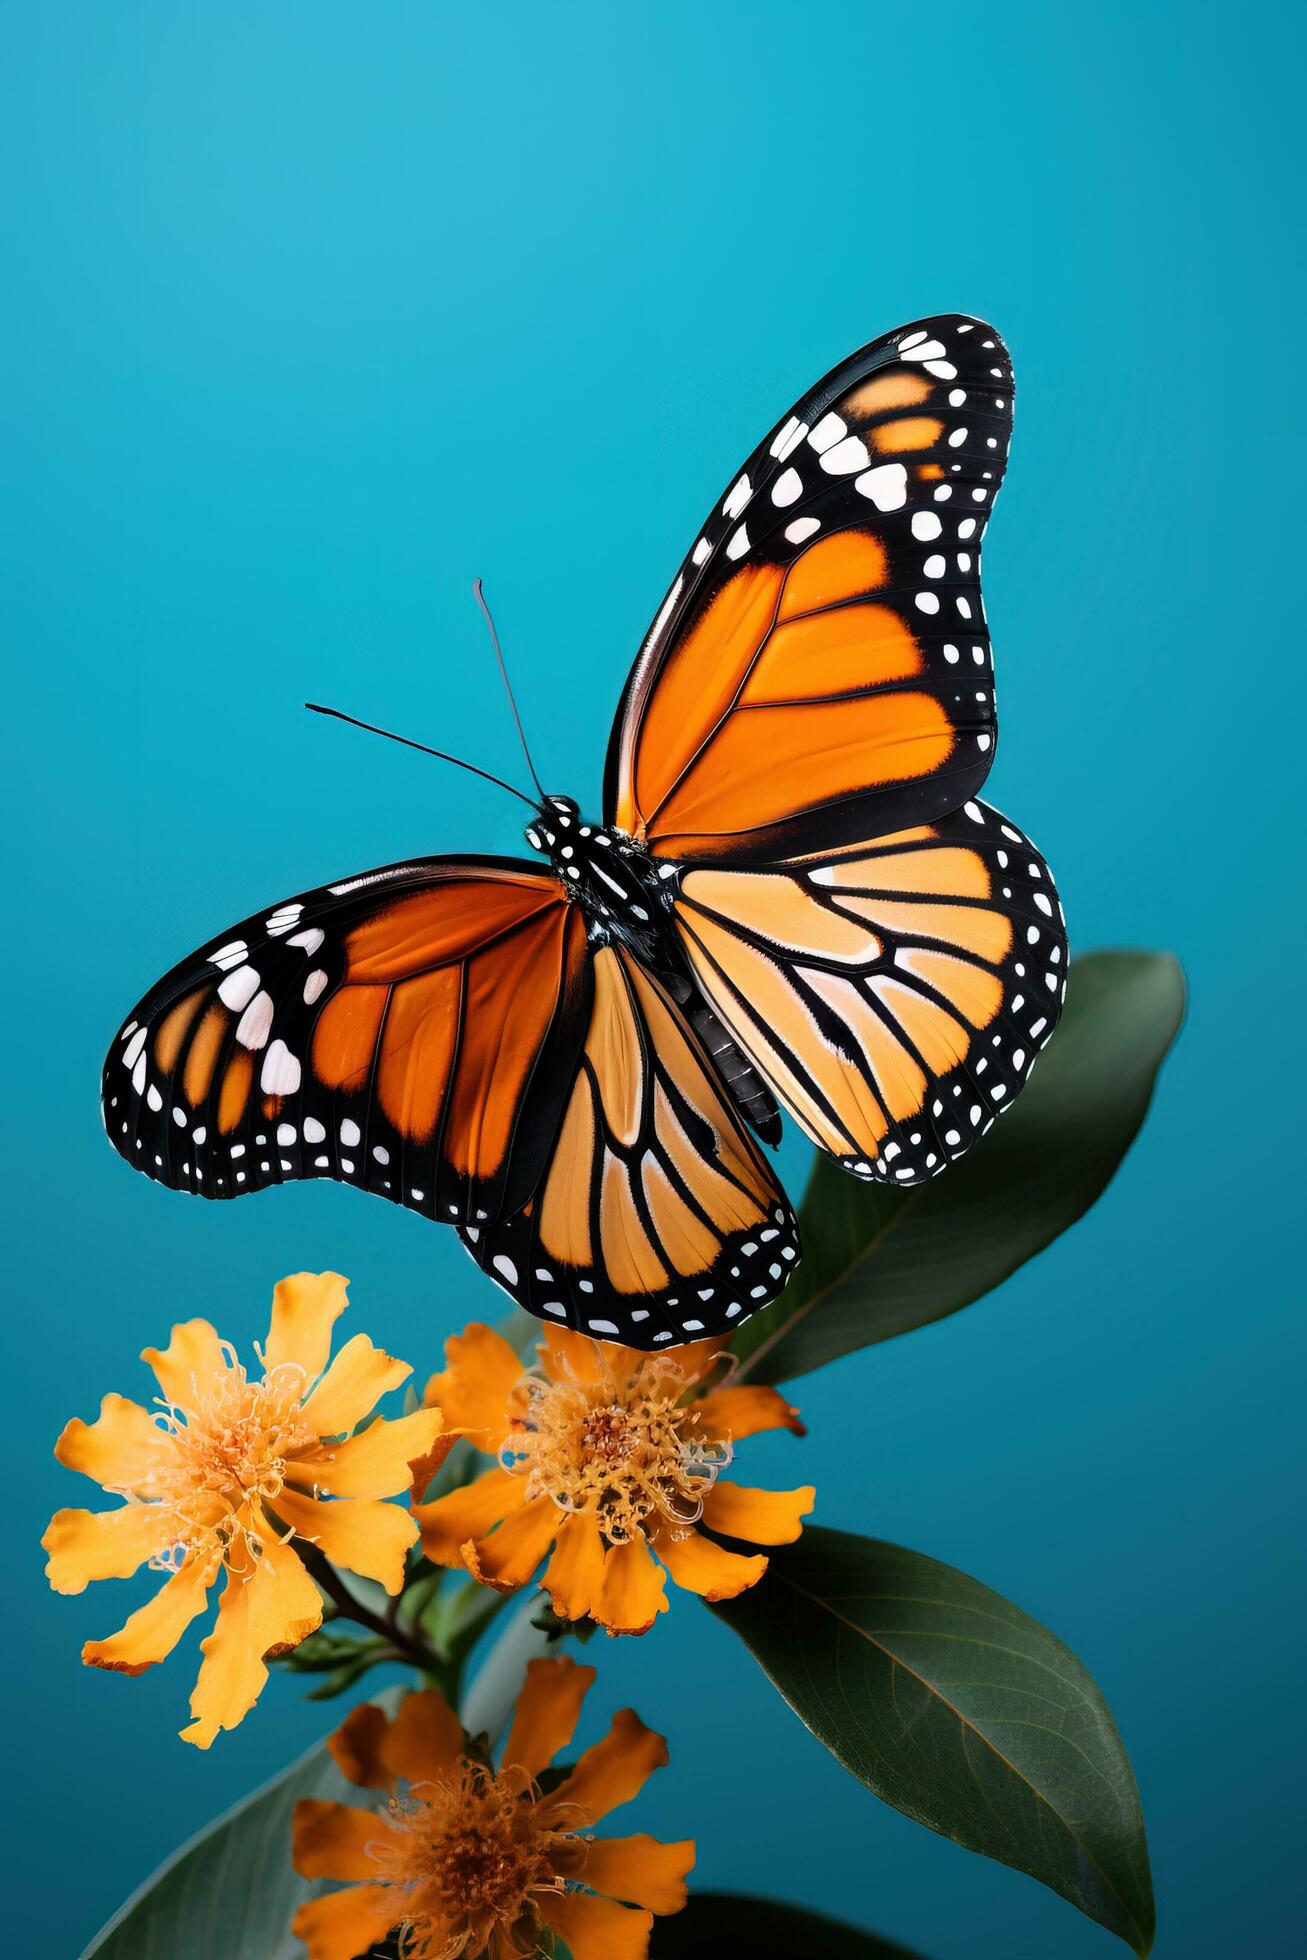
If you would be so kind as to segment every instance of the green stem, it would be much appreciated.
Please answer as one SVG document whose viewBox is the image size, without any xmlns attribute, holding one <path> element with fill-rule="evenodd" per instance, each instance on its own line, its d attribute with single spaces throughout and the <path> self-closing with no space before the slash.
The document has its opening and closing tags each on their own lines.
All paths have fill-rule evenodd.
<svg viewBox="0 0 1307 1960">
<path fill-rule="evenodd" d="M 440 1647 L 461 1667 L 473 1650 L 483 1634 L 513 1600 L 515 1595 L 502 1593 L 469 1580 L 450 1601 L 439 1624 Z"/>
<path fill-rule="evenodd" d="M 368 1608 L 351 1593 L 339 1575 L 316 1546 L 299 1540 L 296 1550 L 311 1576 L 336 1607 L 338 1617 L 351 1620 L 381 1638 L 396 1650 L 396 1654 L 426 1674 L 443 1683 L 447 1676 L 446 1660 L 413 1631 Z"/>
</svg>

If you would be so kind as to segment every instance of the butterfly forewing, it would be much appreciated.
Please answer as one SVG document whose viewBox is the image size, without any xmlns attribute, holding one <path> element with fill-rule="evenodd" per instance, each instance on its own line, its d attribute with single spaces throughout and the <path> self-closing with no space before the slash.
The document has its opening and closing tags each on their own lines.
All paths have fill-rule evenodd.
<svg viewBox="0 0 1307 1960">
<path fill-rule="evenodd" d="M 973 800 L 951 817 L 840 851 L 757 869 L 719 866 L 688 869 L 676 903 L 676 919 L 696 978 L 718 1013 L 811 1140 L 860 1177 L 901 1184 L 920 1183 L 966 1152 L 1016 1096 L 1057 1022 L 1065 990 L 1067 947 L 1062 911 L 1047 864 L 1024 836 L 988 805 Z"/>
<path fill-rule="evenodd" d="M 544 1179 L 526 1212 L 488 1225 L 465 1224 L 459 1233 L 485 1271 L 531 1312 L 594 1335 L 647 1349 L 725 1332 L 778 1294 L 798 1257 L 798 1227 L 783 1193 L 742 1124 L 704 1048 L 665 988 L 622 949 L 609 945 L 595 953 L 593 1009 Z"/>
<path fill-rule="evenodd" d="M 1006 464 L 1012 417 L 1013 375 L 998 333 L 982 322 L 951 314 L 916 323 L 860 350 L 806 395 L 755 452 L 723 497 L 682 565 L 633 671 L 610 743 L 606 784 L 607 818 L 665 858 L 759 863 L 898 829 L 955 810 L 981 787 L 992 759 L 996 728 L 989 642 L 980 595 L 980 541 Z"/>
<path fill-rule="evenodd" d="M 430 859 L 382 870 L 302 895 L 249 918 L 172 971 L 128 1018 L 106 1061 L 102 1094 L 108 1136 L 127 1160 L 160 1182 L 210 1198 L 227 1198 L 299 1178 L 328 1177 L 372 1191 L 445 1222 L 490 1216 L 525 1203 L 539 1177 L 588 1014 L 590 977 L 583 919 L 548 872 L 502 860 Z"/>
</svg>

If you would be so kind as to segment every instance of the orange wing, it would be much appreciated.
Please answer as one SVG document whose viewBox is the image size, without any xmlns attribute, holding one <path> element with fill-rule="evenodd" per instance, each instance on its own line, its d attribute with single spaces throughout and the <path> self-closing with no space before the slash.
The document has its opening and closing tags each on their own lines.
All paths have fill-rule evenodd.
<svg viewBox="0 0 1307 1960">
<path fill-rule="evenodd" d="M 773 860 L 899 829 L 953 810 L 982 785 L 992 758 L 995 730 L 990 651 L 979 587 L 980 540 L 1004 471 L 1012 419 L 1012 377 L 1006 349 L 992 328 L 960 316 L 944 316 L 904 328 L 864 349 L 819 383 L 749 460 L 683 564 L 632 673 L 609 747 L 606 818 L 661 857 L 741 863 Z"/>
<path fill-rule="evenodd" d="M 539 1179 L 587 1022 L 591 982 L 583 919 L 550 873 L 505 860 L 425 859 L 308 893 L 244 922 L 170 973 L 128 1018 L 104 1066 L 104 1113 L 109 1136 L 126 1160 L 161 1182 L 211 1198 L 226 1198 L 291 1180 L 325 1176 L 366 1188 L 444 1222 L 491 1217 L 525 1203 Z"/>
<path fill-rule="evenodd" d="M 674 915 L 696 979 L 731 1034 L 811 1140 L 857 1176 L 901 1184 L 921 1182 L 964 1153 L 1016 1096 L 1057 1021 L 1064 996 L 1067 948 L 1061 907 L 1047 866 L 1026 838 L 989 806 L 971 801 L 957 814 L 844 850 L 762 868 L 694 867 L 682 875 Z"/>
<path fill-rule="evenodd" d="M 743 1126 L 702 1046 L 670 994 L 619 945 L 606 945 L 594 954 L 594 995 L 588 1031 L 571 1079 L 548 1168 L 533 1203 L 519 1216 L 460 1227 L 460 1235 L 482 1268 L 533 1314 L 642 1348 L 679 1343 L 730 1329 L 779 1293 L 798 1256 L 798 1226 L 781 1190 Z"/>
</svg>

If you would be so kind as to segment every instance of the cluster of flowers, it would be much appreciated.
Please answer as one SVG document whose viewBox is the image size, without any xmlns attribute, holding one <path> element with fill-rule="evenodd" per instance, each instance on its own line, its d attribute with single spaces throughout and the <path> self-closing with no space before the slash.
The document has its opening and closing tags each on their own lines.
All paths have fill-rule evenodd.
<svg viewBox="0 0 1307 1960">
<path fill-rule="evenodd" d="M 112 1510 L 60 1510 L 44 1536 L 51 1585 L 65 1594 L 149 1566 L 167 1577 L 117 1633 L 83 1646 L 87 1664 L 135 1675 L 167 1657 L 222 1583 L 182 1737 L 204 1749 L 245 1717 L 263 1690 L 269 1659 L 293 1651 L 321 1626 L 340 1571 L 375 1582 L 396 1599 L 413 1579 L 417 1544 L 431 1567 L 458 1567 L 495 1592 L 517 1592 L 538 1576 L 559 1622 L 593 1622 L 615 1636 L 644 1634 L 667 1607 L 666 1580 L 712 1601 L 736 1596 L 762 1578 L 768 1557 L 719 1543 L 771 1546 L 796 1540 L 814 1499 L 810 1486 L 777 1494 L 725 1479 L 737 1443 L 768 1429 L 803 1431 L 796 1412 L 775 1389 L 732 1384 L 721 1341 L 652 1356 L 548 1327 L 529 1366 L 504 1337 L 477 1323 L 451 1339 L 421 1406 L 395 1419 L 372 1413 L 412 1372 L 358 1333 L 331 1358 L 333 1329 L 348 1300 L 342 1277 L 299 1273 L 278 1283 L 257 1377 L 202 1318 L 174 1326 L 168 1348 L 143 1352 L 161 1390 L 155 1414 L 117 1394 L 105 1396 L 96 1422 L 70 1421 L 56 1447 L 58 1459 L 122 1501 Z M 377 1798 L 370 1808 L 307 1801 L 296 1808 L 293 1857 L 304 1877 L 346 1882 L 301 1906 L 294 1925 L 313 1960 L 353 1960 L 392 1935 L 404 1960 L 524 1960 L 562 1940 L 577 1960 L 640 1960 L 656 1914 L 679 1909 L 695 1847 L 640 1836 L 594 1840 L 590 1827 L 636 1794 L 667 1751 L 630 1709 L 561 1778 L 547 1767 L 572 1738 L 595 1669 L 555 1656 L 532 1662 L 497 1766 L 433 1686 L 407 1695 L 391 1719 L 373 1702 L 357 1707 L 329 1744 L 344 1775 Z M 446 1455 L 460 1438 L 494 1462 L 478 1476 L 423 1502 Z"/>
</svg>

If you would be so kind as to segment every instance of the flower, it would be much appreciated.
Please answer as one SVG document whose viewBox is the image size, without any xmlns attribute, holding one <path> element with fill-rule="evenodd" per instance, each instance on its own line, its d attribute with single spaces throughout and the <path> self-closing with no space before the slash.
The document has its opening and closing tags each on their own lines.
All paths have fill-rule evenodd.
<svg viewBox="0 0 1307 1960">
<path fill-rule="evenodd" d="M 448 1430 L 459 1432 L 500 1463 L 465 1486 L 428 1504 L 414 1504 L 428 1558 L 441 1565 L 464 1565 L 480 1582 L 505 1591 L 521 1587 L 551 1551 L 541 1582 L 562 1619 L 592 1618 L 613 1633 L 645 1633 L 667 1605 L 663 1567 L 677 1584 L 710 1600 L 734 1597 L 760 1580 L 768 1559 L 727 1549 L 693 1528 L 700 1520 L 715 1532 L 757 1545 L 792 1543 L 814 1501 L 812 1486 L 781 1493 L 747 1488 L 721 1479 L 738 1439 L 783 1426 L 804 1434 L 796 1412 L 774 1388 L 709 1384 L 724 1348 L 720 1340 L 703 1341 L 667 1353 L 647 1354 L 550 1326 L 539 1345 L 539 1366 L 528 1373 L 508 1342 L 484 1325 L 473 1324 L 446 1343 L 446 1368 L 429 1383 L 426 1398 L 442 1410 Z"/>
<path fill-rule="evenodd" d="M 627 1708 L 615 1716 L 608 1734 L 545 1791 L 541 1773 L 572 1737 L 595 1670 L 559 1656 L 530 1662 L 498 1770 L 467 1746 L 457 1716 L 432 1688 L 407 1695 L 393 1719 L 369 1702 L 355 1709 L 328 1745 L 345 1777 L 360 1787 L 390 1793 L 381 1812 L 321 1800 L 301 1800 L 294 1810 L 293 1862 L 302 1876 L 350 1881 L 349 1887 L 301 1904 L 293 1923 L 312 1960 L 354 1960 L 393 1933 L 401 1960 L 455 1960 L 455 1956 L 516 1960 L 553 1951 L 552 1933 L 561 1937 L 575 1960 L 644 1960 L 655 1914 L 675 1913 L 686 1903 L 685 1876 L 695 1861 L 693 1842 L 665 1844 L 645 1835 L 595 1840 L 588 1828 L 637 1794 L 653 1770 L 667 1763 L 666 1743 Z"/>
<path fill-rule="evenodd" d="M 336 1273 L 300 1273 L 276 1285 L 261 1378 L 252 1380 L 208 1322 L 198 1318 L 174 1326 L 168 1349 L 142 1352 L 163 1390 L 155 1416 L 130 1399 L 108 1394 L 95 1423 L 71 1420 L 56 1445 L 56 1458 L 126 1501 L 109 1511 L 61 1510 L 41 1541 L 50 1555 L 46 1573 L 56 1592 L 78 1594 L 93 1580 L 131 1576 L 144 1563 L 169 1575 L 158 1593 L 109 1638 L 85 1643 L 81 1658 L 90 1665 L 134 1675 L 165 1658 L 206 1603 L 209 1588 L 224 1578 L 215 1627 L 201 1645 L 203 1657 L 183 1738 L 207 1749 L 220 1729 L 235 1727 L 254 1704 L 268 1676 L 264 1659 L 296 1647 L 322 1620 L 322 1596 L 296 1550 L 310 1547 L 395 1594 L 403 1585 L 406 1552 L 418 1533 L 407 1510 L 381 1501 L 427 1479 L 449 1444 L 438 1411 L 425 1409 L 348 1434 L 412 1370 L 356 1334 L 328 1366 L 333 1324 L 347 1304 L 347 1282 Z"/>
</svg>

